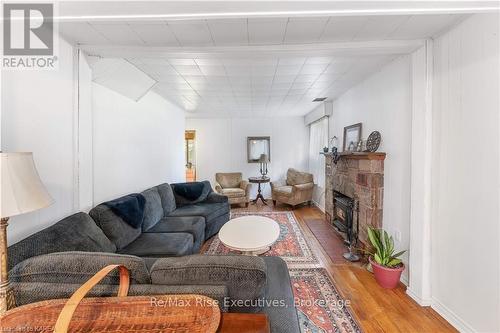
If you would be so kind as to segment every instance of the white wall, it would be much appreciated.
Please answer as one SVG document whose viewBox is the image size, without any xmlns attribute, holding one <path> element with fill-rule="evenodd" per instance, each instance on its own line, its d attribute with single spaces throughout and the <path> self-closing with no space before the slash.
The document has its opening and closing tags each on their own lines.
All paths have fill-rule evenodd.
<svg viewBox="0 0 500 333">
<path fill-rule="evenodd" d="M 500 298 L 499 213 L 499 145 L 499 23 L 498 14 L 473 15 L 448 33 L 436 39 L 434 45 L 434 78 L 433 107 L 434 121 L 432 215 L 431 237 L 432 241 L 432 291 L 434 306 L 443 316 L 462 331 L 500 332 Z"/>
<path fill-rule="evenodd" d="M 403 56 L 382 68 L 382 69 L 348 91 L 335 101 L 333 105 L 333 114 L 330 120 L 330 137 L 337 136 L 340 151 L 342 150 L 343 134 L 343 127 L 362 122 L 362 138 L 366 139 L 372 131 L 377 130 L 381 133 L 382 141 L 378 151 L 387 153 L 384 168 L 383 228 L 395 236 L 397 232 L 401 232 L 401 240 L 395 239 L 396 249 L 409 249 L 410 193 L 411 167 L 410 163 L 411 131 L 411 61 L 409 56 Z M 403 273 L 403 281 L 407 280 L 408 270 Z M 407 264 L 407 253 L 403 258 Z"/>
<path fill-rule="evenodd" d="M 75 199 L 74 150 L 74 73 L 74 61 L 73 48 L 62 39 L 59 42 L 59 69 L 52 71 L 2 71 L 2 151 L 7 152 L 30 151 L 34 153 L 34 159 L 41 178 L 55 202 L 52 206 L 35 212 L 11 218 L 8 230 L 8 240 L 11 244 L 71 213 L 78 204 Z"/>
<path fill-rule="evenodd" d="M 136 102 L 98 84 L 92 84 L 93 114 L 94 204 L 128 193 L 140 191 L 163 182 L 180 182 L 185 180 L 184 133 L 185 124 L 184 111 L 165 100 L 154 92 L 149 92 L 140 100 Z"/>
<path fill-rule="evenodd" d="M 186 130 L 196 130 L 196 145 L 197 179 L 214 181 L 216 172 L 242 172 L 245 178 L 259 175 L 259 163 L 247 163 L 247 136 L 271 136 L 271 162 L 269 166 L 269 177 L 273 180 L 284 179 L 288 168 L 292 167 L 302 170 L 307 170 L 308 164 L 307 155 L 309 138 L 308 129 L 304 124 L 303 117 L 280 117 L 276 118 L 228 118 L 186 119 Z M 270 187 L 267 183 L 263 189 L 263 195 L 270 198 Z M 254 185 L 252 189 L 252 197 L 254 197 L 258 187 Z"/>
</svg>

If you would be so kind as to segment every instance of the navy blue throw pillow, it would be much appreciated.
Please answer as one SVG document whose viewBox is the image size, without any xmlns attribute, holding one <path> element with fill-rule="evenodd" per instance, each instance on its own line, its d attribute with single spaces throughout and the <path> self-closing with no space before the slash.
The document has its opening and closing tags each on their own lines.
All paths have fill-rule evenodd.
<svg viewBox="0 0 500 333">
<path fill-rule="evenodd" d="M 143 195 L 139 194 L 132 194 L 110 201 L 103 203 L 107 206 L 117 215 L 134 228 L 138 228 L 142 226 L 143 221 L 144 217 L 144 210 L 146 201 Z"/>
</svg>

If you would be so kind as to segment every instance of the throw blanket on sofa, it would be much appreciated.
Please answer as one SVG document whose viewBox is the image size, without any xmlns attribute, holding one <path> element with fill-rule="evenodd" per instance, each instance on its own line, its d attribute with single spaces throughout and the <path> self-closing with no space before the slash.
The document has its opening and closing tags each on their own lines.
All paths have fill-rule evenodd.
<svg viewBox="0 0 500 333">
<path fill-rule="evenodd" d="M 211 185 L 207 180 L 202 182 L 195 182 L 185 183 L 171 184 L 177 204 L 181 205 L 192 204 L 204 201 L 207 197 L 212 191 Z"/>
<path fill-rule="evenodd" d="M 139 194 L 130 194 L 114 200 L 103 203 L 107 206 L 117 215 L 134 228 L 139 228 L 142 224 L 144 216 L 144 210 L 146 201 L 143 195 Z"/>
</svg>

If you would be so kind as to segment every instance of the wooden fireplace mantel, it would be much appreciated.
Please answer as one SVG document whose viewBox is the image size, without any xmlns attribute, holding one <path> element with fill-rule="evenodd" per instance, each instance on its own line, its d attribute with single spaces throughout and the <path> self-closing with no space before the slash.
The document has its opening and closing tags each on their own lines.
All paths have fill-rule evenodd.
<svg viewBox="0 0 500 333">
<path fill-rule="evenodd" d="M 356 159 L 361 160 L 361 159 L 368 160 L 385 160 L 386 154 L 387 153 L 379 152 L 341 152 L 340 154 L 340 158 L 352 159 Z M 323 155 L 328 156 L 332 156 L 334 155 L 331 152 L 327 153 L 322 153 Z"/>
</svg>

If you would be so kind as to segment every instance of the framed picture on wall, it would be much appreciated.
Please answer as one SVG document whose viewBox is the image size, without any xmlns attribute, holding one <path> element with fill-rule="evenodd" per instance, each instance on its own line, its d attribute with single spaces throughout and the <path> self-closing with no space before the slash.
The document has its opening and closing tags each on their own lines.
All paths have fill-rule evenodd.
<svg viewBox="0 0 500 333">
<path fill-rule="evenodd" d="M 359 123 L 344 127 L 343 144 L 343 151 L 346 152 L 351 150 L 355 150 L 358 143 L 361 139 L 362 123 Z"/>
<path fill-rule="evenodd" d="M 270 136 L 264 136 L 262 137 L 247 137 L 247 155 L 248 163 L 259 163 L 259 160 L 262 154 L 266 154 L 270 162 Z"/>
</svg>

